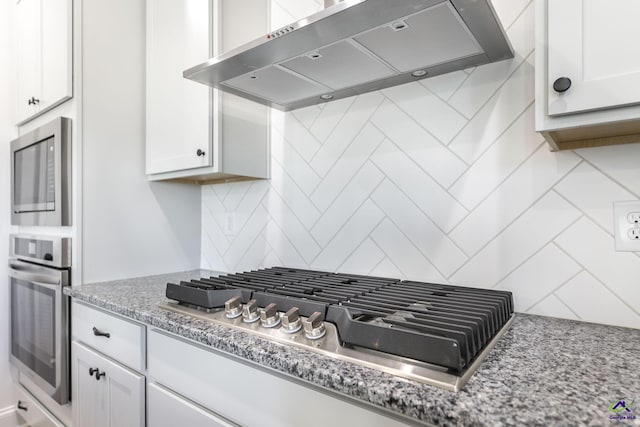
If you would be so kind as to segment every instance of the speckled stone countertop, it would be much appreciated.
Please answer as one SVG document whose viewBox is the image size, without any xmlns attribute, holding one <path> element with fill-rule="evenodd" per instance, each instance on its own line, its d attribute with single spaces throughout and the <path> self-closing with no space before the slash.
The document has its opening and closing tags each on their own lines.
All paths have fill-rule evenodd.
<svg viewBox="0 0 640 427">
<path fill-rule="evenodd" d="M 524 425 L 529 426 L 640 425 L 640 404 L 632 405 L 632 414 L 625 411 L 624 415 L 637 415 L 635 420 L 611 420 L 610 404 L 618 399 L 640 402 L 640 330 L 613 327 L 521 314 L 516 315 L 513 325 L 462 390 L 456 393 L 398 378 L 385 373 L 296 348 L 284 347 L 252 335 L 166 311 L 158 307 L 159 303 L 168 301 L 164 295 L 166 282 L 210 276 L 212 272 L 198 270 L 187 272 L 84 285 L 64 290 L 67 294 L 77 299 L 176 334 L 319 386 L 414 419 L 426 424 L 472 426 Z"/>
</svg>

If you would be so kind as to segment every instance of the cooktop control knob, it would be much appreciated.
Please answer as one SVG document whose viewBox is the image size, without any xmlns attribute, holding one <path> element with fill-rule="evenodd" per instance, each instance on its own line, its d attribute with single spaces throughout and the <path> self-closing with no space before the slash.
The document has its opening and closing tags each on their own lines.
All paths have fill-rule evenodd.
<svg viewBox="0 0 640 427">
<path fill-rule="evenodd" d="M 243 321 L 246 323 L 253 323 L 260 319 L 260 316 L 258 311 L 258 307 L 257 303 L 255 299 L 251 299 L 243 308 L 242 313 Z"/>
<path fill-rule="evenodd" d="M 282 317 L 282 331 L 286 333 L 291 334 L 298 332 L 302 327 L 302 321 L 300 317 L 300 313 L 298 307 L 293 307 L 285 313 Z"/>
<path fill-rule="evenodd" d="M 302 324 L 304 329 L 305 335 L 307 338 L 313 340 L 321 338 L 326 334 L 326 330 L 324 325 L 323 316 L 320 312 L 314 312 L 308 319 L 302 320 Z"/>
<path fill-rule="evenodd" d="M 277 306 L 274 302 L 268 305 L 261 311 L 260 316 L 261 325 L 267 328 L 272 328 L 280 324 L 280 318 L 279 314 L 277 310 Z"/>
<path fill-rule="evenodd" d="M 236 318 L 242 315 L 242 302 L 240 296 L 237 296 L 230 299 L 225 302 L 225 316 L 231 319 Z"/>
</svg>

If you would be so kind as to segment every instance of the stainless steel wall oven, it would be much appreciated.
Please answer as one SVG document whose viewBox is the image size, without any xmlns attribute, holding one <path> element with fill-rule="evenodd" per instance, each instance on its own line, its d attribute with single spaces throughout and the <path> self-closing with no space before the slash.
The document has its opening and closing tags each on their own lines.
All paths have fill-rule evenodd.
<svg viewBox="0 0 640 427">
<path fill-rule="evenodd" d="M 23 373 L 57 402 L 63 405 L 69 401 L 70 389 L 69 349 L 70 345 L 68 297 L 63 294 L 63 287 L 70 285 L 71 245 L 70 239 L 57 237 L 41 237 L 18 235 L 11 235 L 10 240 L 11 257 L 9 261 L 9 272 L 11 323 L 11 361 Z"/>
<path fill-rule="evenodd" d="M 11 188 L 12 224 L 30 226 L 67 226 L 72 224 L 71 211 L 71 119 L 61 117 L 28 133 L 11 142 Z"/>
</svg>

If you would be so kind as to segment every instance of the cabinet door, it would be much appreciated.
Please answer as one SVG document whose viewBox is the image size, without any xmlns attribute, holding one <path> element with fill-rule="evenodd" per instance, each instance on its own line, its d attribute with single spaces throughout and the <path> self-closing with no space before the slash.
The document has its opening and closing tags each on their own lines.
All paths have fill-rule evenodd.
<svg viewBox="0 0 640 427">
<path fill-rule="evenodd" d="M 637 21 L 640 14 L 640 2 L 636 0 L 548 0 L 548 114 L 552 116 L 592 110 L 596 110 L 640 103 L 640 42 L 640 26 Z M 554 81 L 561 77 L 568 77 L 571 81 L 571 86 L 565 93 L 558 93 L 553 88 Z"/>
<path fill-rule="evenodd" d="M 32 98 L 38 99 L 40 95 L 40 54 L 41 48 L 40 43 L 41 25 L 41 0 L 20 0 L 16 5 L 17 25 L 17 65 L 18 69 L 17 84 L 17 121 L 21 122 L 37 112 L 37 107 Z"/>
<path fill-rule="evenodd" d="M 155 174 L 213 165 L 213 153 L 211 149 L 211 88 L 183 78 L 183 70 L 210 59 L 211 49 L 211 36 L 210 32 L 211 16 L 210 0 L 156 0 L 147 2 L 147 59 L 146 174 Z"/>
<path fill-rule="evenodd" d="M 148 335 L 148 375 L 156 381 L 210 410 L 223 415 L 241 425 L 265 427 L 300 426 L 308 427 L 347 426 L 390 427 L 406 427 L 405 423 L 340 399 L 339 395 L 319 392 L 314 389 L 286 379 L 267 370 L 259 369 L 213 352 L 203 346 L 189 343 L 152 329 Z"/>
<path fill-rule="evenodd" d="M 42 0 L 41 47 L 41 72 L 42 86 L 39 98 L 39 111 L 45 111 L 72 97 L 72 0 Z"/>
<path fill-rule="evenodd" d="M 21 123 L 38 114 L 48 110 L 71 98 L 72 94 L 72 0 L 20 0 L 17 4 L 17 64 L 18 68 L 17 85 L 17 122 Z"/>
<path fill-rule="evenodd" d="M 107 359 L 77 342 L 72 342 L 72 396 L 74 412 L 74 425 L 81 427 L 87 426 L 96 427 L 141 427 L 145 425 L 145 380 L 143 376 L 133 372 Z M 96 379 L 96 370 L 103 375 Z"/>
<path fill-rule="evenodd" d="M 206 410 L 158 385 L 151 383 L 148 387 L 147 397 L 148 413 L 148 425 L 155 427 L 174 427 L 179 425 L 193 427 L 234 427 L 235 425 L 216 415 L 211 412 Z"/>
</svg>

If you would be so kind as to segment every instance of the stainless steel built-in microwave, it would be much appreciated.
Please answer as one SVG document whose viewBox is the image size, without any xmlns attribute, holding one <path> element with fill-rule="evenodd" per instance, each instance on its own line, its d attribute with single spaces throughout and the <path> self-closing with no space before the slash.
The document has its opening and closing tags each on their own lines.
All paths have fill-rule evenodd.
<svg viewBox="0 0 640 427">
<path fill-rule="evenodd" d="M 72 224 L 71 201 L 71 119 L 61 117 L 16 139 L 11 142 L 11 190 L 12 224 L 26 226 L 67 226 Z"/>
</svg>

